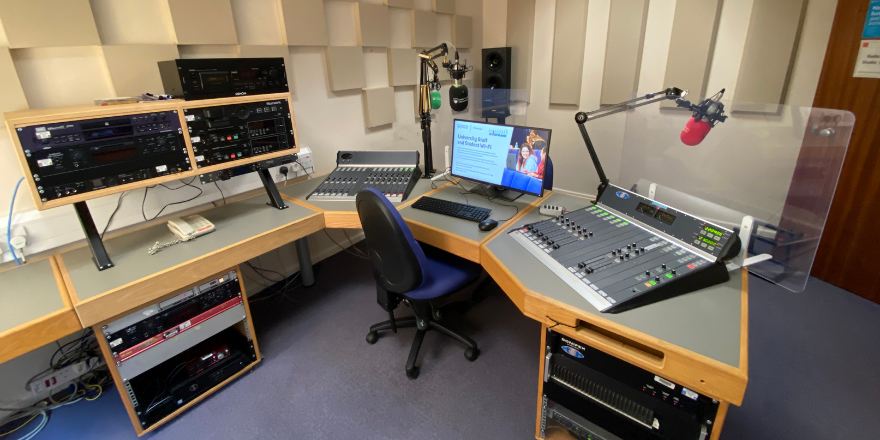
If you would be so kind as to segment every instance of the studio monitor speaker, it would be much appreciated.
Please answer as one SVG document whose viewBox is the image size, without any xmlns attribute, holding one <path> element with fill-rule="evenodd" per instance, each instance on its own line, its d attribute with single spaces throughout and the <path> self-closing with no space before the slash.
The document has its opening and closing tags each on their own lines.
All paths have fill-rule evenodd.
<svg viewBox="0 0 880 440">
<path fill-rule="evenodd" d="M 504 118 L 510 115 L 509 106 L 510 96 L 512 64 L 512 47 L 503 47 L 499 48 L 486 48 L 482 50 L 482 118 Z"/>
</svg>

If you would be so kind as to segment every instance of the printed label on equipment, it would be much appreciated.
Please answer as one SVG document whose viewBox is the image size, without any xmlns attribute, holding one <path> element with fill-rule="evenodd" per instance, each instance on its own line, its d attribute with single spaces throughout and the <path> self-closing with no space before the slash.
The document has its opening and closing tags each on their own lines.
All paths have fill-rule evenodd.
<svg viewBox="0 0 880 440">
<path fill-rule="evenodd" d="M 179 325 L 180 330 L 184 330 L 187 328 L 191 326 L 191 321 L 187 321 Z"/>
<path fill-rule="evenodd" d="M 667 380 L 655 375 L 654 380 L 659 383 L 671 389 L 675 389 L 675 384 Z"/>
<path fill-rule="evenodd" d="M 198 155 L 200 156 L 196 156 L 196 160 L 197 162 L 201 162 L 204 161 L 204 156 L 202 155 Z"/>
<path fill-rule="evenodd" d="M 116 339 L 116 340 L 109 342 L 109 346 L 112 348 L 113 348 L 119 345 L 123 342 L 122 338 L 121 338 Z"/>
<path fill-rule="evenodd" d="M 53 165 L 53 162 L 51 158 L 48 158 L 44 159 L 37 160 L 38 167 L 44 167 Z"/>
<path fill-rule="evenodd" d="M 196 143 L 200 142 L 200 138 L 199 136 L 195 136 L 190 138 L 192 143 Z"/>
<path fill-rule="evenodd" d="M 47 131 L 44 127 L 39 127 L 35 129 L 35 134 L 37 138 L 38 139 L 42 140 L 51 138 L 51 132 Z"/>
<path fill-rule="evenodd" d="M 157 172 L 166 172 L 168 168 L 166 165 L 161 165 L 156 167 Z"/>
<path fill-rule="evenodd" d="M 186 115 L 186 121 L 191 122 L 195 120 L 195 115 Z"/>
<path fill-rule="evenodd" d="M 697 400 L 698 398 L 698 393 L 695 392 L 684 387 L 682 389 L 682 394 L 687 397 L 693 400 Z"/>
</svg>

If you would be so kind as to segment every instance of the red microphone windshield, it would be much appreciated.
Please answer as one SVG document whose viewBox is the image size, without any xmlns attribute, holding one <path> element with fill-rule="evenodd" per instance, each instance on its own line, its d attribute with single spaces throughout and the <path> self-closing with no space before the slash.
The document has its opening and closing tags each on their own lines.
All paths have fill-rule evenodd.
<svg viewBox="0 0 880 440">
<path fill-rule="evenodd" d="M 695 121 L 695 118 L 692 117 L 687 123 L 681 133 L 680 138 L 683 143 L 690 146 L 694 146 L 700 144 L 712 128 L 710 124 L 705 120 Z"/>
</svg>

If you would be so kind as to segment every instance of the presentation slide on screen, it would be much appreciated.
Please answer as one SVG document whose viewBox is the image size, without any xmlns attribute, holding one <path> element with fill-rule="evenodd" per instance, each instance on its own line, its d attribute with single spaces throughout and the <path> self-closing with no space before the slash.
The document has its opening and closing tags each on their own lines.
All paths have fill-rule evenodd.
<svg viewBox="0 0 880 440">
<path fill-rule="evenodd" d="M 510 127 L 498 126 L 462 121 L 455 121 L 452 160 L 452 170 L 453 174 L 480 181 L 497 185 L 502 185 L 503 171 L 506 167 L 508 154 L 514 129 Z"/>
<path fill-rule="evenodd" d="M 548 146 L 549 132 L 544 130 L 494 125 L 468 121 L 455 121 L 452 159 L 452 174 L 473 180 L 533 193 L 539 192 L 543 175 L 543 156 Z"/>
</svg>

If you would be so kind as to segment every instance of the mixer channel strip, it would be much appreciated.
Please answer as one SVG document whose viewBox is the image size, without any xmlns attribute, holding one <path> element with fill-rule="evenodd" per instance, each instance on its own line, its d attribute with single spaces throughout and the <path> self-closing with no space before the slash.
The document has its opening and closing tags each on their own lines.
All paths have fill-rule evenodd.
<svg viewBox="0 0 880 440">
<path fill-rule="evenodd" d="M 354 200 L 358 191 L 368 188 L 374 188 L 383 194 L 392 202 L 400 202 L 405 201 L 421 174 L 418 167 L 411 166 L 407 167 L 391 166 L 376 167 L 370 166 L 343 166 L 336 169 L 306 198 L 310 200 L 325 201 Z"/>
<path fill-rule="evenodd" d="M 631 220 L 596 206 L 592 206 L 561 216 L 530 224 L 510 232 L 511 236 L 592 304 L 601 311 L 609 311 L 619 304 L 676 281 L 713 263 L 709 259 L 673 242 L 646 228 L 637 225 Z"/>
</svg>

